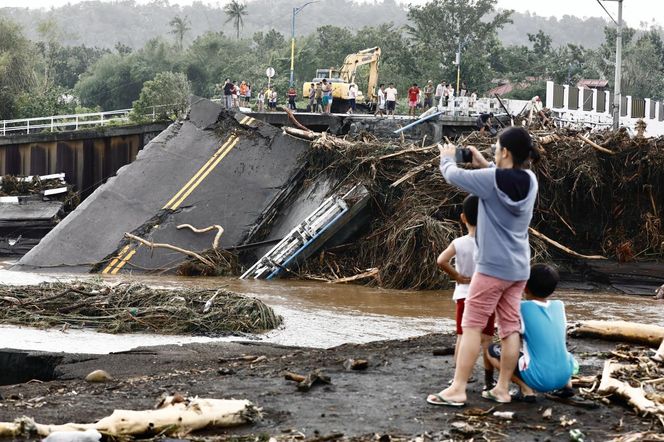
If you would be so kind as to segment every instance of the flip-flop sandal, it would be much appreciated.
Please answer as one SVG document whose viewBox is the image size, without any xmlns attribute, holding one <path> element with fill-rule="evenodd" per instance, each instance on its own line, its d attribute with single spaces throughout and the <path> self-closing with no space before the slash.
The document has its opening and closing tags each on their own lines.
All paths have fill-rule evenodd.
<svg viewBox="0 0 664 442">
<path fill-rule="evenodd" d="M 439 394 L 432 394 L 427 397 L 426 401 L 430 404 L 440 406 L 461 407 L 465 406 L 465 402 L 457 402 L 448 400 L 444 398 Z M 432 400 L 431 397 L 435 397 L 435 400 Z"/>
<path fill-rule="evenodd" d="M 518 401 L 526 403 L 536 403 L 537 401 L 537 396 L 535 395 L 525 395 L 521 392 L 519 391 L 511 395 L 512 402 L 513 401 Z"/>
<path fill-rule="evenodd" d="M 508 404 L 512 401 L 506 401 L 502 400 L 497 397 L 490 391 L 483 391 L 481 395 L 485 399 L 501 404 Z"/>
</svg>

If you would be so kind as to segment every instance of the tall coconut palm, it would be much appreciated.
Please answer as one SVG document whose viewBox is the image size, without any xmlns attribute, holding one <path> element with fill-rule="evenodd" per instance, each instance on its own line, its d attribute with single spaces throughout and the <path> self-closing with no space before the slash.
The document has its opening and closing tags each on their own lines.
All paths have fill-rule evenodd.
<svg viewBox="0 0 664 442">
<path fill-rule="evenodd" d="M 175 35 L 178 49 L 182 50 L 183 46 L 183 39 L 185 34 L 190 30 L 190 22 L 187 16 L 183 18 L 176 15 L 169 23 L 172 29 L 171 29 L 170 33 Z"/>
<path fill-rule="evenodd" d="M 225 23 L 227 23 L 232 20 L 234 22 L 233 24 L 236 30 L 236 36 L 239 40 L 240 30 L 243 26 L 243 16 L 247 16 L 246 4 L 239 3 L 237 0 L 233 0 L 224 7 L 224 11 L 228 18 Z"/>
</svg>

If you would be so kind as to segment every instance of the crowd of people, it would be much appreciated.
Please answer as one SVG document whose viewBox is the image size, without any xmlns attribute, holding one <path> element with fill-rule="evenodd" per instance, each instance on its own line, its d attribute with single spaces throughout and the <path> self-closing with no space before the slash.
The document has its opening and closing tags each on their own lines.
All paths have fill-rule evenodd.
<svg viewBox="0 0 664 442">
<path fill-rule="evenodd" d="M 228 109 L 242 107 L 254 108 L 259 112 L 276 110 L 278 101 L 280 97 L 275 87 L 270 85 L 260 88 L 252 102 L 252 85 L 245 81 L 238 82 L 226 79 L 222 85 L 224 106 Z M 408 106 L 408 112 L 409 116 L 415 116 L 418 111 L 428 109 L 434 106 L 448 106 L 449 101 L 454 99 L 456 91 L 452 84 L 442 81 L 434 86 L 433 80 L 429 80 L 422 89 L 414 82 L 407 92 Z M 307 100 L 306 111 L 318 113 L 331 113 L 334 96 L 334 89 L 333 82 L 323 78 L 320 82 L 310 82 L 307 97 L 302 97 Z M 372 104 L 375 109 L 375 116 L 396 115 L 399 93 L 394 83 L 385 84 L 381 83 L 376 92 L 375 100 Z M 351 114 L 357 111 L 357 99 L 360 94 L 357 84 L 351 83 L 348 87 L 348 106 L 347 113 Z M 292 85 L 281 98 L 285 99 L 290 110 L 297 111 L 298 92 Z M 468 91 L 465 83 L 460 83 L 459 96 L 465 97 Z M 468 97 L 470 106 L 474 106 L 477 96 L 476 92 L 472 92 Z"/>
<path fill-rule="evenodd" d="M 489 163 L 475 147 L 469 147 L 472 169 L 457 167 L 457 148 L 452 145 L 440 146 L 440 169 L 445 180 L 470 194 L 464 201 L 461 219 L 469 233 L 453 241 L 438 257 L 438 266 L 457 282 L 453 297 L 457 306 L 457 346 L 455 354 L 455 375 L 448 387 L 427 397 L 429 404 L 457 407 L 463 406 L 467 400 L 466 389 L 479 353 L 484 356 L 485 386 L 481 397 L 497 403 L 508 403 L 515 399 L 534 403 L 537 392 L 551 392 L 563 396 L 572 396 L 571 377 L 579 368 L 566 346 L 566 318 L 563 302 L 549 299 L 559 282 L 558 270 L 548 264 L 538 263 L 531 266 L 528 231 L 538 190 L 537 178 L 528 166 L 539 159 L 539 154 L 528 132 L 522 128 L 512 127 L 501 132 L 495 145 L 494 161 Z M 496 323 L 501 344 L 492 344 Z M 510 382 L 514 382 L 520 389 L 513 394 L 510 390 Z M 499 370 L 498 380 L 494 380 L 494 368 Z"/>
</svg>

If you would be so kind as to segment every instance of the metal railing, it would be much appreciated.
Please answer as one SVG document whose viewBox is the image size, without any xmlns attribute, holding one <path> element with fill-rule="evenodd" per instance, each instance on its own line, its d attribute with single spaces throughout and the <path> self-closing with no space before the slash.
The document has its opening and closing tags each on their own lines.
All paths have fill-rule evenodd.
<svg viewBox="0 0 664 442">
<path fill-rule="evenodd" d="M 44 131 L 56 131 L 61 130 L 66 131 L 99 126 L 104 126 L 114 122 L 127 122 L 132 109 L 122 109 L 110 111 L 89 113 L 28 118 L 22 119 L 4 120 L 0 121 L 0 136 L 5 136 L 15 134 L 25 134 L 36 133 Z M 152 112 L 144 116 L 150 118 L 154 121 L 157 116 L 157 110 L 172 105 L 160 105 L 152 107 Z"/>
</svg>

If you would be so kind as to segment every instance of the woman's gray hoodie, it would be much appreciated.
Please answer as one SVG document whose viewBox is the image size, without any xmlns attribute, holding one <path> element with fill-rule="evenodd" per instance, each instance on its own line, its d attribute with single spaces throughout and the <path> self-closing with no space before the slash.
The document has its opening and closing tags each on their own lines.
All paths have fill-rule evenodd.
<svg viewBox="0 0 664 442">
<path fill-rule="evenodd" d="M 497 185 L 496 176 L 497 170 L 493 164 L 489 168 L 470 170 L 458 168 L 453 159 L 446 157 L 441 160 L 440 169 L 447 182 L 479 197 L 479 205 L 476 238 L 477 248 L 475 258 L 477 272 L 500 279 L 511 281 L 521 281 L 529 279 L 530 269 L 530 251 L 528 229 L 532 217 L 534 204 L 537 196 L 538 186 L 534 173 L 529 170 L 524 170 L 531 179 L 525 198 L 515 201 Z"/>
</svg>

